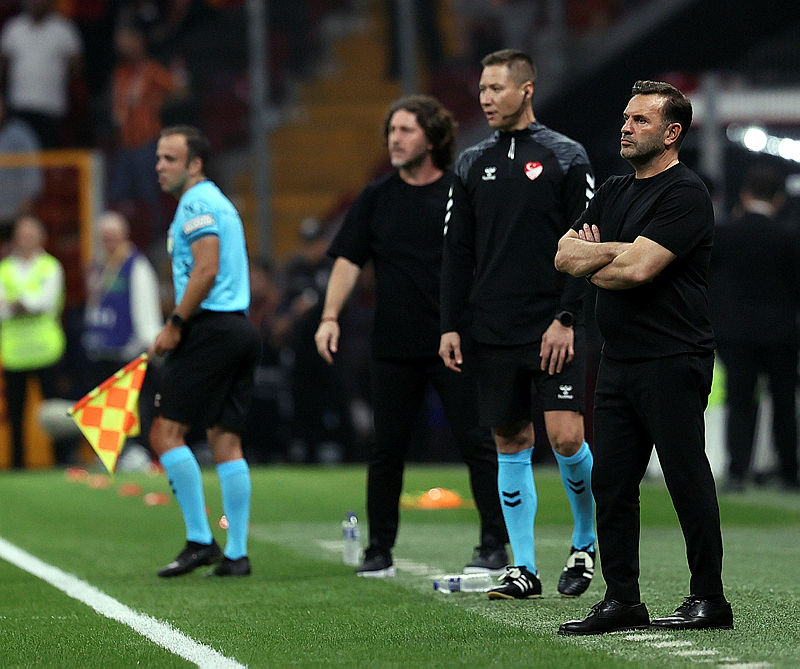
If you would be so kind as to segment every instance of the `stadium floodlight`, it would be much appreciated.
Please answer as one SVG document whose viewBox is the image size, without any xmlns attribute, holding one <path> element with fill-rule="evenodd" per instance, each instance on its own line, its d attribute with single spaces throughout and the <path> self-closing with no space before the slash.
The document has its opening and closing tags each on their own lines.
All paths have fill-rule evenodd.
<svg viewBox="0 0 800 669">
<path fill-rule="evenodd" d="M 750 151 L 775 156 L 785 160 L 800 163 L 800 140 L 789 137 L 773 135 L 763 128 L 758 126 L 744 126 L 733 124 L 726 128 L 726 136 L 730 141 L 739 145 Z"/>
<path fill-rule="evenodd" d="M 800 141 L 789 138 L 784 138 L 780 140 L 778 147 L 778 154 L 783 158 L 787 160 L 791 160 L 796 162 L 800 162 Z"/>
<path fill-rule="evenodd" d="M 741 140 L 742 144 L 749 150 L 755 152 L 762 152 L 766 149 L 768 141 L 768 136 L 764 129 L 756 126 L 751 126 L 744 131 Z"/>
</svg>

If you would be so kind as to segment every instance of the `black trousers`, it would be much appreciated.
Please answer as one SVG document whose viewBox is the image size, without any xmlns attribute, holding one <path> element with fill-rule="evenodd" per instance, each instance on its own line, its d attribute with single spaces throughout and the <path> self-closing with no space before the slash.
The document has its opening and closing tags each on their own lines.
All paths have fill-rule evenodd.
<svg viewBox="0 0 800 669">
<path fill-rule="evenodd" d="M 12 467 L 19 470 L 25 466 L 24 459 L 23 423 L 27 393 L 27 383 L 30 376 L 38 378 L 44 400 L 61 397 L 57 386 L 58 375 L 56 366 L 51 366 L 27 371 L 17 371 L 3 370 L 6 400 L 12 439 Z M 73 437 L 62 440 L 56 440 L 53 445 L 56 464 L 61 465 L 73 464 L 77 442 Z"/>
<path fill-rule="evenodd" d="M 640 513 L 639 490 L 654 444 L 684 537 L 691 578 L 690 591 L 693 595 L 711 598 L 722 595 L 722 544 L 719 512 L 713 475 L 705 453 L 704 414 L 713 374 L 713 354 L 697 355 L 686 354 L 643 361 L 619 361 L 601 357 L 596 389 L 594 415 L 594 463 L 592 485 L 596 503 L 598 541 L 602 570 L 607 585 L 606 598 L 627 602 L 640 602 L 639 557 Z"/>
<path fill-rule="evenodd" d="M 508 540 L 497 491 L 497 455 L 490 429 L 478 427 L 477 395 L 474 379 L 467 371 L 459 374 L 445 368 L 438 356 L 406 359 L 377 359 L 372 361 L 372 394 L 375 429 L 375 444 L 368 458 L 367 507 L 371 550 L 388 553 L 394 545 L 398 529 L 399 515 L 398 507 L 403 482 L 404 464 L 415 424 L 424 400 L 427 387 L 430 382 L 440 397 L 455 442 L 469 470 L 471 489 L 480 518 L 480 546 L 503 547 Z"/>
<path fill-rule="evenodd" d="M 756 426 L 758 403 L 756 396 L 756 386 L 759 374 L 766 373 L 773 406 L 773 437 L 779 463 L 779 472 L 784 483 L 796 483 L 798 476 L 798 446 L 795 392 L 797 383 L 798 351 L 795 345 L 768 346 L 753 344 L 719 343 L 719 355 L 726 367 L 726 390 L 727 402 L 726 443 L 729 460 L 728 471 L 731 478 L 744 479 L 750 471 Z"/>
</svg>

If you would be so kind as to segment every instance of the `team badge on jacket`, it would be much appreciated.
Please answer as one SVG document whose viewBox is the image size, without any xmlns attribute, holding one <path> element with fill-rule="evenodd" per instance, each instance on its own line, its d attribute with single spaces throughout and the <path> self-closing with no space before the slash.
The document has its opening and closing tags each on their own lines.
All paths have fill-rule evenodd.
<svg viewBox="0 0 800 669">
<path fill-rule="evenodd" d="M 540 176 L 543 170 L 543 166 L 541 162 L 535 161 L 537 162 L 527 162 L 524 168 L 525 174 L 530 180 L 534 180 Z"/>
</svg>

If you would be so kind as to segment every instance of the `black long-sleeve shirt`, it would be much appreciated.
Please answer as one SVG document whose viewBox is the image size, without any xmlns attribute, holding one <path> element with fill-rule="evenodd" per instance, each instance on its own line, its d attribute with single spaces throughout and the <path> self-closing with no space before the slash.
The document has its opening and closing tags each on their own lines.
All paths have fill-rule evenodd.
<svg viewBox="0 0 800 669">
<path fill-rule="evenodd" d="M 463 314 L 470 308 L 473 320 L 472 335 L 477 342 L 496 345 L 519 345 L 538 341 L 560 311 L 565 310 L 580 318 L 586 282 L 556 271 L 554 261 L 558 241 L 585 209 L 594 192 L 594 176 L 583 145 L 535 121 L 524 130 L 495 133 L 485 140 L 461 153 L 455 166 L 456 178 L 450 193 L 446 217 L 441 289 L 441 332 L 459 331 Z"/>
</svg>

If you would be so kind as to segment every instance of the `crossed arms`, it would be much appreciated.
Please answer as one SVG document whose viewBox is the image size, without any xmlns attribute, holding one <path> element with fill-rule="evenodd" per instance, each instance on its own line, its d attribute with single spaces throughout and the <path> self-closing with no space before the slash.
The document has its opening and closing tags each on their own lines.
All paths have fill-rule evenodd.
<svg viewBox="0 0 800 669">
<path fill-rule="evenodd" d="M 554 262 L 556 269 L 577 277 L 585 277 L 598 287 L 611 290 L 629 289 L 651 281 L 671 262 L 675 259 L 676 255 L 659 244 L 643 236 L 639 236 L 632 242 L 601 242 L 599 228 L 595 225 L 584 224 L 583 228 L 578 231 L 570 229 L 560 240 Z"/>
</svg>

